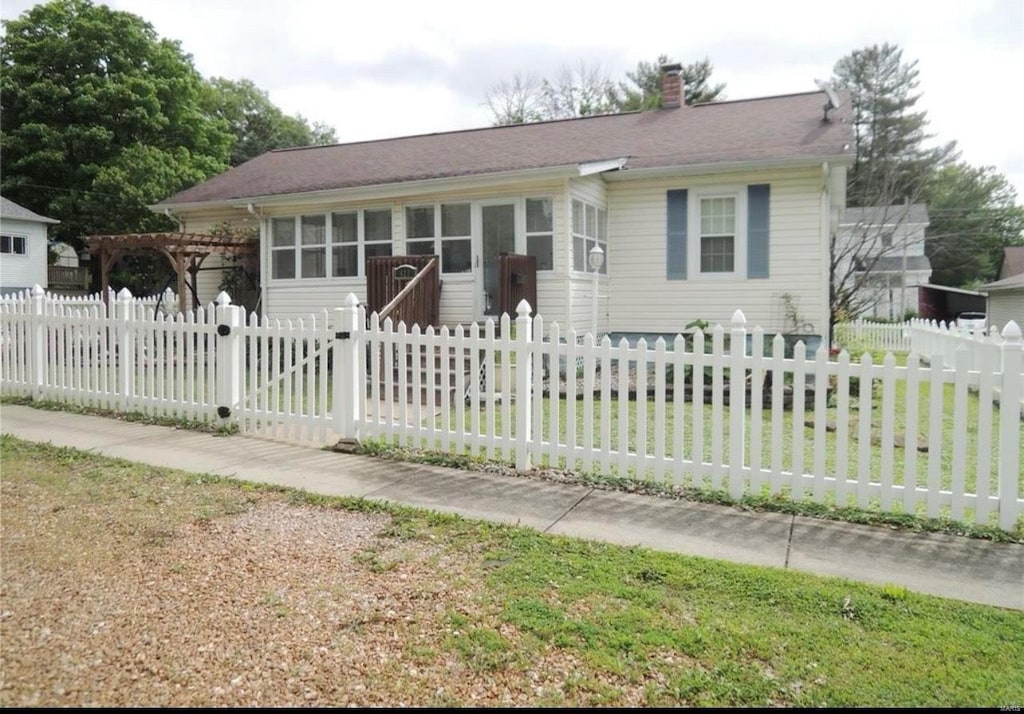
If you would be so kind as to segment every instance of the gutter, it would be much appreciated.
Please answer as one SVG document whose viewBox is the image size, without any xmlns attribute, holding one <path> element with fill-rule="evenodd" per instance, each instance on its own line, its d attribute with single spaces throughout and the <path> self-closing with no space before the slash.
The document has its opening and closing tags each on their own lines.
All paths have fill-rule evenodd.
<svg viewBox="0 0 1024 714">
<path fill-rule="evenodd" d="M 606 173 L 605 178 L 609 181 L 624 181 L 632 179 L 700 175 L 783 168 L 795 168 L 799 167 L 820 168 L 823 163 L 853 165 L 855 158 L 853 154 L 795 157 L 784 159 L 763 159 L 726 162 L 709 162 L 685 165 L 641 168 L 625 168 L 620 171 Z"/>
<path fill-rule="evenodd" d="M 278 205 L 309 204 L 362 200 L 386 199 L 436 191 L 439 186 L 447 190 L 457 190 L 462 187 L 477 186 L 482 182 L 497 179 L 517 181 L 538 180 L 556 180 L 579 176 L 580 164 L 574 163 L 569 165 L 522 170 L 493 172 L 454 177 L 445 177 L 340 188 L 294 193 L 261 195 L 185 203 L 158 203 L 147 207 L 151 210 L 162 213 L 165 209 L 176 210 L 190 210 L 215 209 L 227 207 L 245 210 L 252 204 L 257 204 L 262 208 Z"/>
</svg>

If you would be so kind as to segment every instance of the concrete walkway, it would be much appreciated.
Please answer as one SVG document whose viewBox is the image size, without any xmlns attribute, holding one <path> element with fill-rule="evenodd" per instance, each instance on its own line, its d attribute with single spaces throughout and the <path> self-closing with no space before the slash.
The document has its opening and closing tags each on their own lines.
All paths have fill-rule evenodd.
<svg viewBox="0 0 1024 714">
<path fill-rule="evenodd" d="M 942 534 L 917 534 L 884 527 L 858 525 L 593 489 L 582 485 L 562 484 L 425 465 L 394 462 L 239 436 L 228 437 L 11 405 L 0 405 L 0 431 L 22 439 L 78 448 L 133 461 L 280 485 L 332 496 L 349 496 L 376 499 L 491 521 L 524 525 L 546 532 L 743 563 L 787 569 L 878 584 L 894 584 L 919 592 L 1024 611 L 1024 544 L 1007 544 Z"/>
</svg>

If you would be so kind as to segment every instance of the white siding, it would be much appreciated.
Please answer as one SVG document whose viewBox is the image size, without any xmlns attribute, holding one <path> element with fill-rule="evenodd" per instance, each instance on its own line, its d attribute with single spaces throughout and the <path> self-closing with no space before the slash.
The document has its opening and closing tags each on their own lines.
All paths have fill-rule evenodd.
<svg viewBox="0 0 1024 714">
<path fill-rule="evenodd" d="M 345 299 L 349 293 L 354 293 L 361 302 L 366 302 L 365 281 L 360 279 L 336 279 L 329 281 L 302 281 L 302 285 L 297 285 L 298 281 L 288 281 L 291 285 L 278 287 L 267 291 L 263 312 L 267 317 L 279 319 L 293 319 L 307 316 L 325 309 L 329 310 L 342 307 Z"/>
<path fill-rule="evenodd" d="M 0 233 L 13 236 L 21 236 L 25 238 L 25 254 L 21 255 L 8 253 L 0 254 L 0 292 L 15 291 L 33 288 L 36 284 L 45 289 L 49 286 L 47 273 L 48 229 L 45 223 L 4 218 L 0 217 Z"/>
<path fill-rule="evenodd" d="M 822 170 L 809 168 L 765 173 L 748 173 L 707 177 L 614 182 L 609 185 L 609 329 L 615 332 L 645 332 L 674 333 L 682 331 L 689 322 L 701 318 L 727 327 L 737 307 L 746 315 L 748 327 L 760 326 L 769 332 L 796 332 L 824 334 L 828 328 L 827 252 L 828 202 L 824 200 Z M 669 280 L 666 276 L 666 190 L 671 189 L 770 183 L 770 246 L 769 279 L 718 279 L 694 277 L 694 266 L 690 264 L 687 280 Z M 787 319 L 787 304 L 798 320 Z"/>
<path fill-rule="evenodd" d="M 570 280 L 570 290 L 572 298 L 572 316 L 571 325 L 565 325 L 576 330 L 579 336 L 593 331 L 593 279 L 581 273 L 576 273 Z M 609 331 L 609 282 L 605 276 L 600 276 L 598 283 L 597 293 L 598 299 L 597 330 L 596 334 L 598 339 Z"/>
<path fill-rule="evenodd" d="M 1021 289 L 993 291 L 988 294 L 987 313 L 988 324 L 1002 330 L 1010 320 L 1015 321 L 1024 330 L 1024 276 L 1021 276 L 1022 285 Z"/>
</svg>

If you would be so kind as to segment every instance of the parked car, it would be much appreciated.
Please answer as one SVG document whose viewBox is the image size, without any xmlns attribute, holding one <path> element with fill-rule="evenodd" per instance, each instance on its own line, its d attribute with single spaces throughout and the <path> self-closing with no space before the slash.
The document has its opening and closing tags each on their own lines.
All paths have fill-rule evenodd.
<svg viewBox="0 0 1024 714">
<path fill-rule="evenodd" d="M 987 326 L 987 318 L 986 313 L 978 312 L 962 312 L 957 317 L 956 323 L 958 327 L 966 328 L 972 331 L 985 330 Z"/>
</svg>

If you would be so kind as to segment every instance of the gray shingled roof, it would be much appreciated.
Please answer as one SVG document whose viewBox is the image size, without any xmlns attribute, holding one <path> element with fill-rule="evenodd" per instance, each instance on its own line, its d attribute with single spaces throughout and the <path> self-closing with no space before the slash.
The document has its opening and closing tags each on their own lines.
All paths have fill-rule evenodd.
<svg viewBox="0 0 1024 714">
<path fill-rule="evenodd" d="M 52 224 L 56 224 L 60 221 L 54 219 L 42 216 L 10 200 L 0 196 L 0 217 L 12 219 Z"/>
<path fill-rule="evenodd" d="M 1019 290 L 1024 289 L 1024 274 L 1014 275 L 989 283 L 980 286 L 980 290 L 989 291 L 1012 290 Z"/>
<path fill-rule="evenodd" d="M 185 204 L 228 201 L 338 189 L 559 167 L 626 157 L 626 169 L 652 169 L 744 162 L 830 159 L 853 156 L 853 138 L 847 102 L 830 114 L 831 122 L 823 122 L 823 93 L 810 93 L 566 120 L 487 128 L 327 146 L 272 151 L 160 202 L 155 208 Z"/>
<path fill-rule="evenodd" d="M 850 226 L 863 222 L 869 225 L 891 225 L 899 223 L 910 224 L 923 224 L 927 225 L 930 221 L 925 204 L 898 204 L 886 207 L 848 207 L 840 222 L 841 226 Z"/>
<path fill-rule="evenodd" d="M 1024 246 L 1009 246 L 1003 248 L 1003 254 L 1000 267 L 1000 278 L 1004 278 L 1021 275 L 1024 275 Z"/>
</svg>

